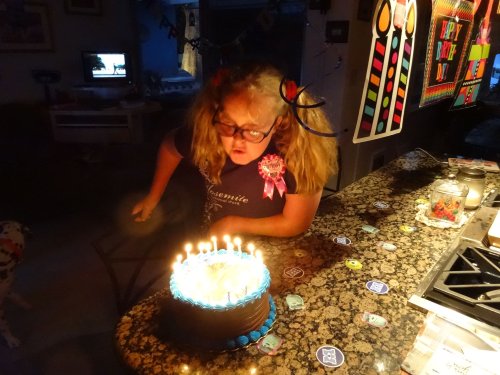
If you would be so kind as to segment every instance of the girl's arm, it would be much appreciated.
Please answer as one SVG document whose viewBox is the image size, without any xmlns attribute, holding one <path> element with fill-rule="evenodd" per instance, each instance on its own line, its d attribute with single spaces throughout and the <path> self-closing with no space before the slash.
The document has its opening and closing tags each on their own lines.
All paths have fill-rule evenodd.
<svg viewBox="0 0 500 375">
<path fill-rule="evenodd" d="M 170 135 L 165 137 L 159 149 L 157 159 L 156 167 L 152 183 L 148 195 L 145 197 L 135 205 L 131 213 L 135 215 L 139 214 L 134 221 L 144 221 L 148 219 L 160 200 L 165 190 L 172 175 L 182 159 L 175 146 L 173 136 Z"/>
<path fill-rule="evenodd" d="M 311 195 L 301 194 L 287 194 L 284 208 L 281 214 L 263 218 L 249 218 L 238 216 L 228 216 L 221 219 L 214 223 L 210 229 L 210 234 L 220 237 L 226 234 L 243 233 L 262 235 L 277 237 L 290 237 L 300 234 L 309 228 L 316 213 L 320 200 L 322 192 L 320 191 Z"/>
</svg>

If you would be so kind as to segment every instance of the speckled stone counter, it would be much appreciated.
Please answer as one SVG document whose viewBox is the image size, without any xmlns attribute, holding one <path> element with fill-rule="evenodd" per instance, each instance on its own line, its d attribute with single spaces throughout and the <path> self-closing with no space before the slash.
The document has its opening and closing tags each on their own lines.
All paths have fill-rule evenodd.
<svg viewBox="0 0 500 375">
<path fill-rule="evenodd" d="M 271 291 L 277 307 L 277 319 L 271 332 L 285 340 L 275 356 L 263 354 L 253 345 L 235 352 L 207 353 L 179 349 L 173 344 L 161 341 L 157 334 L 160 306 L 165 299 L 171 298 L 168 290 L 161 291 L 140 302 L 121 318 L 117 326 L 116 339 L 118 350 L 125 362 L 140 374 L 320 374 L 331 372 L 338 374 L 399 374 L 401 365 L 416 336 L 424 318 L 423 314 L 406 304 L 418 284 L 459 233 L 459 229 L 440 229 L 428 226 L 415 220 L 417 199 L 429 197 L 431 183 L 439 176 L 445 177 L 450 169 L 420 152 L 411 152 L 352 184 L 341 191 L 323 200 L 314 222 L 309 231 L 302 236 L 286 239 L 254 237 L 243 238 L 245 242 L 252 241 L 262 250 L 272 278 Z M 323 345 L 333 346 L 341 350 L 345 357 L 344 363 L 338 368 L 326 367 L 317 360 L 316 351 Z M 290 310 L 284 298 L 289 294 L 298 294 L 305 300 L 305 310 Z M 388 322 L 387 326 L 380 328 L 367 324 L 362 318 L 364 311 L 384 317 Z M 365 287 L 369 280 L 383 281 L 390 289 L 386 294 L 376 294 Z M 486 192 L 500 185 L 500 175 L 487 173 Z M 346 259 L 356 259 L 363 265 L 359 271 L 346 267 Z M 396 245 L 396 250 L 386 250 L 377 245 L 381 240 Z M 352 241 L 351 245 L 335 244 L 335 237 L 346 237 Z M 401 230 L 401 225 L 416 227 L 416 232 L 408 233 Z M 379 230 L 376 234 L 365 231 L 363 225 L 371 225 Z M 389 208 L 377 209 L 374 202 L 386 202 Z M 299 272 L 295 279 L 289 267 L 296 267 Z"/>
</svg>

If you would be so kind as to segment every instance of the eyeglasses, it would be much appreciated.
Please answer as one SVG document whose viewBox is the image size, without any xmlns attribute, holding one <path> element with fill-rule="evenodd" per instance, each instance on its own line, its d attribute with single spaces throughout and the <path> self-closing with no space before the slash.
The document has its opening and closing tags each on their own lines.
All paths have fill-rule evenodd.
<svg viewBox="0 0 500 375">
<path fill-rule="evenodd" d="M 216 119 L 218 113 L 218 109 L 214 114 L 212 120 L 212 124 L 215 128 L 218 134 L 225 137 L 233 137 L 239 133 L 243 139 L 249 142 L 254 143 L 260 143 L 269 135 L 276 124 L 277 117 L 270 128 L 267 132 L 262 132 L 257 130 L 251 129 L 247 129 L 239 127 L 240 126 L 226 124 Z"/>
</svg>

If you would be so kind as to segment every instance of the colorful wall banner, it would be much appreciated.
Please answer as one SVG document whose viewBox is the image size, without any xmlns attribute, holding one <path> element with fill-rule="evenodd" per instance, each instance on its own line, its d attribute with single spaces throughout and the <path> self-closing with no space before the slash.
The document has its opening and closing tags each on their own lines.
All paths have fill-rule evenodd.
<svg viewBox="0 0 500 375">
<path fill-rule="evenodd" d="M 490 16 L 494 0 L 489 0 L 487 4 L 487 9 L 483 17 L 482 15 L 478 26 L 474 26 L 473 35 L 477 35 L 471 42 L 462 80 L 456 89 L 454 99 L 452 104 L 449 110 L 464 109 L 474 106 L 477 102 L 477 98 L 484 74 L 485 69 L 490 50 Z M 477 13 L 480 14 L 481 10 Z M 486 3 L 484 0 L 482 3 Z"/>
<path fill-rule="evenodd" d="M 359 143 L 389 136 L 401 132 L 407 91 L 410 78 L 417 15 L 416 0 L 379 0 L 372 21 L 372 42 L 369 60 L 356 128 L 353 139 L 353 143 Z"/>
<path fill-rule="evenodd" d="M 457 0 L 435 0 L 433 6 L 425 65 L 423 88 L 420 103 L 420 107 L 428 105 L 453 96 L 460 77 L 462 65 L 466 54 L 473 23 L 474 3 L 469 1 Z"/>
</svg>

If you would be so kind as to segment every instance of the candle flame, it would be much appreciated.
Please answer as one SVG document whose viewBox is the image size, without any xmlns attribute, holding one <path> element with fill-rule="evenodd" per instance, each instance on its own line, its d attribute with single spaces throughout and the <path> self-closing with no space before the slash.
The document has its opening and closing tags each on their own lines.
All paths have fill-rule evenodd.
<svg viewBox="0 0 500 375">
<path fill-rule="evenodd" d="M 247 248 L 252 256 L 253 256 L 253 254 L 255 250 L 255 245 L 253 243 L 249 243 L 247 246 Z"/>
<path fill-rule="evenodd" d="M 234 237 L 234 242 L 236 245 L 238 249 L 239 254 L 240 256 L 242 252 L 241 248 L 242 242 L 241 238 L 237 237 L 235 239 Z"/>
<path fill-rule="evenodd" d="M 204 248 L 205 250 L 205 244 L 203 242 L 199 242 L 201 243 L 198 243 L 197 247 L 200 253 L 203 253 Z"/>
</svg>

